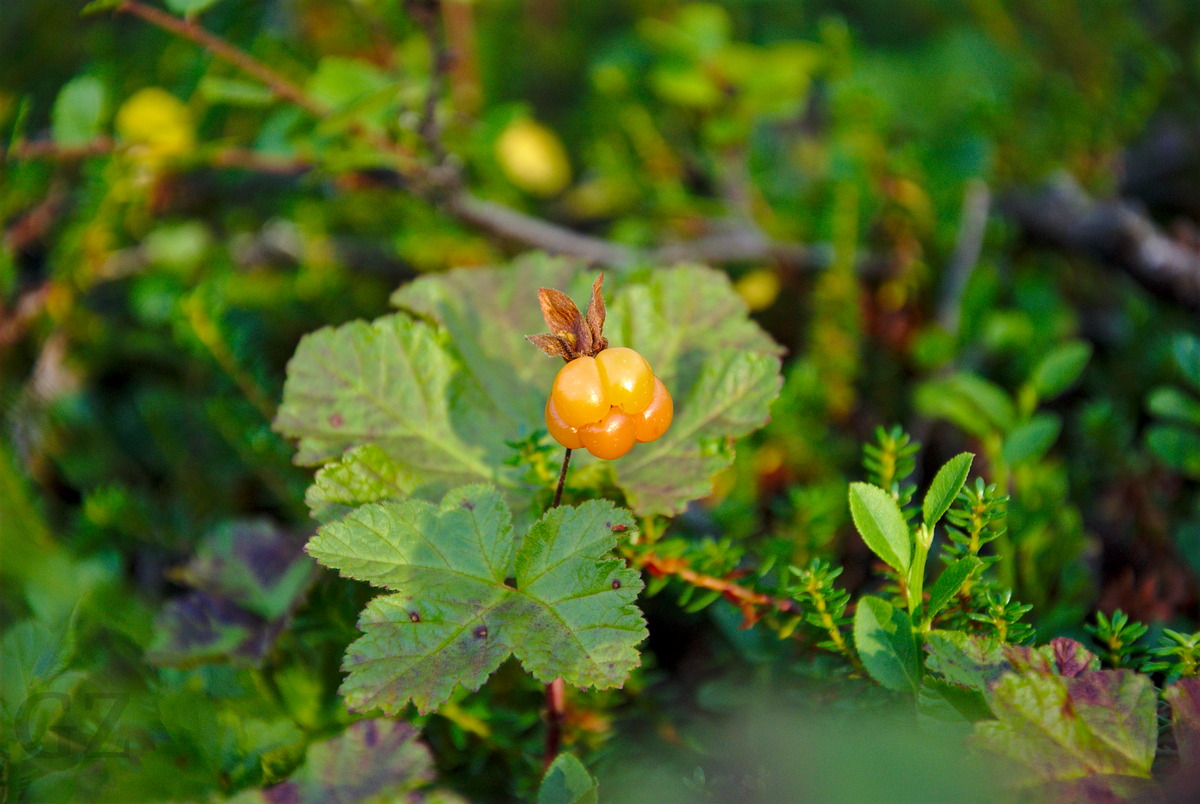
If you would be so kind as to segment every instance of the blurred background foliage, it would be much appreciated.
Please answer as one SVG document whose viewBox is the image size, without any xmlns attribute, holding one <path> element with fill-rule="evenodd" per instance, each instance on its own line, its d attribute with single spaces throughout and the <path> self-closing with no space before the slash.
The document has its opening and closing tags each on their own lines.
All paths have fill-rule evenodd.
<svg viewBox="0 0 1200 804">
<path fill-rule="evenodd" d="M 10 799 L 149 801 L 227 796 L 279 782 L 353 720 L 337 698 L 338 663 L 368 592 L 324 573 L 287 575 L 299 541 L 311 528 L 302 496 L 310 478 L 270 426 L 289 358 L 304 332 L 385 312 L 390 291 L 420 273 L 499 262 L 543 242 L 496 235 L 405 160 L 450 170 L 474 195 L 660 262 L 692 259 L 720 264 L 762 325 L 788 350 L 785 387 L 768 427 L 746 440 L 708 498 L 662 528 L 678 553 L 716 575 L 820 558 L 846 567 L 839 584 L 855 592 L 868 580 L 869 555 L 849 526 L 845 486 L 860 477 L 860 447 L 878 426 L 900 422 L 924 444 L 918 479 L 961 450 L 979 452 L 978 468 L 1012 495 L 1007 534 L 995 543 L 1002 581 L 1029 604 L 1040 636 L 1076 635 L 1092 610 L 1122 610 L 1152 627 L 1195 631 L 1200 560 L 1200 337 L 1197 298 L 1145 280 L 1129 251 L 1094 252 L 1110 233 L 1095 221 L 1076 238 L 1044 238 L 1012 204 L 1056 186 L 1137 209 L 1147 227 L 1196 261 L 1200 215 L 1200 14 L 1192 0 L 940 0 L 683 3 L 674 1 L 448 0 L 167 0 L 165 8 L 194 18 L 294 83 L 323 113 L 315 116 L 188 40 L 111 9 L 85 17 L 71 0 L 6 0 L 0 6 L 0 558 L 3 673 L 4 783 Z M 651 633 L 642 670 L 623 691 L 576 695 L 566 724 L 569 743 L 625 788 L 629 759 L 646 750 L 667 757 L 654 771 L 685 800 L 735 800 L 749 782 L 719 754 L 723 718 L 776 693 L 843 707 L 812 644 L 739 629 L 737 610 L 721 601 L 703 610 L 675 592 L 646 600 Z M 508 665 L 484 690 L 418 719 L 442 784 L 476 800 L 526 799 L 538 777 L 540 689 Z M 214 564 L 268 563 L 280 573 L 232 583 Z M 434 73 L 427 20 L 443 31 L 453 57 Z M 432 801 L 452 794 L 403 768 L 390 770 Z M 241 533 L 267 551 L 247 559 Z"/>
</svg>

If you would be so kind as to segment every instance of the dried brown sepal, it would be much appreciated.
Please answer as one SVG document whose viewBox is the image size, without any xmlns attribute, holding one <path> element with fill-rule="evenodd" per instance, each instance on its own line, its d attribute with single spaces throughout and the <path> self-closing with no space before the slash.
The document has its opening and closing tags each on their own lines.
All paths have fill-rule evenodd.
<svg viewBox="0 0 1200 804">
<path fill-rule="evenodd" d="M 557 290 L 546 288 L 539 289 L 539 300 L 549 333 L 526 336 L 528 340 L 548 355 L 561 357 L 568 362 L 581 356 L 594 356 L 609 345 L 603 334 L 606 310 L 601 291 L 604 276 L 600 274 L 594 282 L 586 320 L 569 296 Z"/>
<path fill-rule="evenodd" d="M 549 334 L 526 335 L 526 339 L 532 343 L 548 355 L 560 357 L 567 361 L 573 359 L 574 351 L 570 344 L 560 337 Z"/>
<path fill-rule="evenodd" d="M 602 286 L 605 274 L 601 273 L 593 283 L 591 298 L 587 309 L 586 324 L 592 339 L 592 344 L 596 353 L 608 347 L 607 341 L 602 334 L 606 316 L 606 309 L 602 293 Z"/>
<path fill-rule="evenodd" d="M 591 350 L 591 336 L 581 313 L 572 300 L 565 294 L 557 290 L 542 287 L 539 291 L 539 297 L 544 319 L 552 335 L 558 336 L 572 345 L 578 354 L 589 354 Z"/>
</svg>

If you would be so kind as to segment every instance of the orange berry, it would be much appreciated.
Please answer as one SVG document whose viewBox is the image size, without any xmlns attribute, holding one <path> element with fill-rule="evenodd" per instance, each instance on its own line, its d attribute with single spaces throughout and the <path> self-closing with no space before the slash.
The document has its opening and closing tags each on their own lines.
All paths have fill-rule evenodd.
<svg viewBox="0 0 1200 804">
<path fill-rule="evenodd" d="M 599 422 L 583 426 L 579 430 L 580 439 L 589 452 L 596 457 L 608 460 L 619 458 L 629 452 L 635 442 L 635 427 L 633 419 L 618 408 L 612 407 L 608 416 Z"/>
<path fill-rule="evenodd" d="M 637 441 L 643 443 L 654 441 L 664 434 L 672 422 L 673 416 L 673 401 L 669 392 L 661 381 L 656 376 L 653 381 L 653 398 L 647 407 L 639 413 L 632 417 L 635 425 L 635 436 Z"/>
<path fill-rule="evenodd" d="M 603 350 L 595 358 L 601 379 L 610 405 L 621 408 L 625 413 L 636 414 L 643 410 L 652 400 L 654 389 L 654 377 L 652 369 L 644 358 L 635 350 L 625 347 L 616 347 Z"/>
<path fill-rule="evenodd" d="M 545 422 L 550 435 L 562 446 L 568 449 L 579 449 L 583 447 L 578 431 L 565 423 L 555 408 L 553 398 L 547 401 L 545 412 Z"/>
<path fill-rule="evenodd" d="M 604 389 L 596 359 L 584 355 L 568 363 L 558 372 L 554 381 L 550 399 L 563 422 L 569 427 L 576 428 L 599 421 L 607 415 L 611 406 Z"/>
</svg>

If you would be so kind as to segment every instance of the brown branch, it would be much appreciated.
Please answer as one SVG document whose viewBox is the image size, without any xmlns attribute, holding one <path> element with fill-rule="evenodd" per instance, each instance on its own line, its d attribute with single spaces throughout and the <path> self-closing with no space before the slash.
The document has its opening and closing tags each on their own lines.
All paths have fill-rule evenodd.
<svg viewBox="0 0 1200 804">
<path fill-rule="evenodd" d="M 1194 310 L 1200 310 L 1200 249 L 1169 237 L 1141 210 L 1125 200 L 1096 200 L 1087 195 L 1072 178 L 1063 177 L 1041 191 L 1011 193 L 1000 201 L 1001 210 L 1019 225 L 1028 237 L 1064 251 L 1083 254 L 1124 271 L 1153 293 Z"/>
<path fill-rule="evenodd" d="M 125 0 L 115 11 L 134 15 L 158 27 L 191 41 L 255 78 L 272 90 L 277 97 L 288 101 L 318 117 L 325 117 L 331 111 L 283 75 L 270 68 L 248 53 L 202 27 L 194 21 L 180 18 L 136 0 Z"/>
<path fill-rule="evenodd" d="M 655 577 L 673 576 L 695 587 L 720 592 L 724 598 L 739 608 L 743 617 L 742 628 L 749 628 L 757 622 L 763 609 L 771 609 L 782 613 L 797 614 L 801 612 L 800 606 L 794 600 L 773 597 L 741 585 L 730 579 L 699 573 L 692 569 L 685 558 L 660 556 L 652 552 L 639 553 L 626 549 L 625 556 L 635 566 L 645 570 Z"/>
</svg>

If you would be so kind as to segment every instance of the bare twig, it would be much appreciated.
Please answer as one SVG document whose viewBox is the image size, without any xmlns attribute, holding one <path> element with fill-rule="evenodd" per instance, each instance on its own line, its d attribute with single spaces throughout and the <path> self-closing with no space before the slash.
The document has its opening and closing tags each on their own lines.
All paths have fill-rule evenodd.
<svg viewBox="0 0 1200 804">
<path fill-rule="evenodd" d="M 1104 263 L 1123 270 L 1152 292 L 1194 310 L 1200 310 L 1200 250 L 1168 236 L 1138 208 L 1124 200 L 1094 200 L 1072 178 L 1064 176 L 1041 191 L 1009 194 L 1000 201 L 1001 209 L 1031 237 L 1063 250 L 1088 255 Z"/>
<path fill-rule="evenodd" d="M 794 600 L 773 597 L 741 585 L 730 579 L 700 573 L 690 568 L 686 559 L 679 557 L 664 557 L 651 552 L 638 552 L 626 549 L 625 556 L 631 563 L 657 577 L 673 576 L 695 587 L 720 592 L 724 598 L 739 608 L 743 617 L 743 627 L 749 628 L 760 618 L 763 608 L 790 614 L 800 613 L 800 607 Z"/>
<path fill-rule="evenodd" d="M 561 750 L 562 730 L 566 715 L 565 700 L 565 684 L 562 677 L 554 678 L 545 688 L 547 729 L 545 734 L 543 763 L 545 768 L 549 767 Z M 568 447 L 565 451 L 554 497 L 550 509 L 560 506 L 572 452 Z"/>
<path fill-rule="evenodd" d="M 991 193 L 987 184 L 981 180 L 974 180 L 966 186 L 956 246 L 944 273 L 935 316 L 939 324 L 949 332 L 954 333 L 958 330 L 962 298 L 968 282 L 978 262 L 991 208 Z"/>
<path fill-rule="evenodd" d="M 420 26 L 429 44 L 431 60 L 429 83 L 417 131 L 433 158 L 436 166 L 445 163 L 447 154 L 441 140 L 441 134 L 437 118 L 437 106 L 444 90 L 446 75 L 451 63 L 450 54 L 441 30 L 438 0 L 418 0 L 408 4 L 409 11 Z"/>
</svg>

